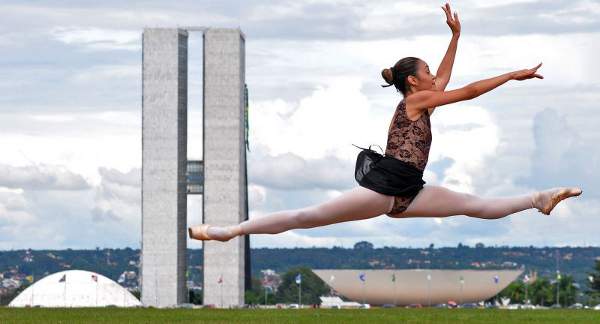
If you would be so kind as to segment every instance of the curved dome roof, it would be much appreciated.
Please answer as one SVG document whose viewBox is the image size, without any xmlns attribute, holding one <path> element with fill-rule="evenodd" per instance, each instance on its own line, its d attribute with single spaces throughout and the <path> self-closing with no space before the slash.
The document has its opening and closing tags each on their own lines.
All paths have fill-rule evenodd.
<svg viewBox="0 0 600 324">
<path fill-rule="evenodd" d="M 128 307 L 141 306 L 140 301 L 128 291 L 114 281 L 102 275 L 93 272 L 81 270 L 67 270 L 48 275 L 27 288 L 11 301 L 8 307 L 22 307 L 31 306 L 52 307 L 101 307 L 111 305 L 122 307 Z"/>
<path fill-rule="evenodd" d="M 407 305 L 412 304 L 433 305 L 447 302 L 451 300 L 464 303 L 485 300 L 494 296 L 519 276 L 524 270 L 443 270 L 437 269 L 363 270 L 313 269 L 312 271 L 340 294 L 352 300 L 365 302 L 376 305 L 387 304 Z M 359 278 L 361 274 L 364 281 Z"/>
</svg>

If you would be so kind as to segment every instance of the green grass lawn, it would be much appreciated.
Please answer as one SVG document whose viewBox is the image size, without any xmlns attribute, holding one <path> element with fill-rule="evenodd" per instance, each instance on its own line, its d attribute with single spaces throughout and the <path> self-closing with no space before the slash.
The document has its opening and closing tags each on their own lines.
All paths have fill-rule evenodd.
<svg viewBox="0 0 600 324">
<path fill-rule="evenodd" d="M 239 323 L 358 323 L 364 324 L 373 323 L 531 323 L 600 323 L 600 311 L 588 310 L 509 310 L 487 309 L 406 309 L 402 308 L 388 309 L 365 309 L 347 310 L 325 309 L 275 309 L 271 310 L 259 309 L 238 309 L 234 310 L 214 309 L 136 309 L 102 308 L 47 309 L 41 308 L 4 308 L 0 309 L 0 323 L 120 323 L 159 323 L 184 322 Z"/>
</svg>

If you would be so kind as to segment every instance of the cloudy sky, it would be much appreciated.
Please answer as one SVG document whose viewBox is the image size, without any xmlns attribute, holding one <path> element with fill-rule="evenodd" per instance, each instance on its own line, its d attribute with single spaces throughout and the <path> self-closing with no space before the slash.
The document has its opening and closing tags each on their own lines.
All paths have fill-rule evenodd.
<svg viewBox="0 0 600 324">
<path fill-rule="evenodd" d="M 141 34 L 144 27 L 208 26 L 241 28 L 246 35 L 246 79 L 250 95 L 250 150 L 248 154 L 250 217 L 321 203 L 357 186 L 352 175 L 357 151 L 353 145 L 385 144 L 388 127 L 400 95 L 391 88 L 382 88 L 381 70 L 407 55 L 423 58 L 435 74 L 451 36 L 439 1 L 319 1 L 313 0 L 275 1 L 161 1 L 4 1 L 0 2 L 0 95 L 0 249 L 82 248 L 140 246 L 141 94 Z M 496 1 L 453 1 L 452 8 L 458 12 L 463 27 L 449 89 L 543 62 L 543 80 L 512 81 L 473 100 L 438 108 L 432 116 L 433 142 L 425 176 L 426 183 L 483 196 L 511 196 L 558 186 L 579 185 L 585 194 L 560 204 L 549 218 L 531 209 L 499 220 L 485 221 L 461 216 L 442 219 L 394 219 L 384 216 L 368 220 L 279 234 L 251 236 L 252 247 L 352 246 L 356 241 L 367 240 L 378 246 L 452 246 L 462 244 L 559 246 L 600 245 L 600 154 L 599 143 L 600 61 L 600 1 L 557 1 L 500 0 Z M 201 159 L 201 34 L 190 34 L 189 159 Z M 188 222 L 200 223 L 201 197 L 189 196 Z"/>
</svg>

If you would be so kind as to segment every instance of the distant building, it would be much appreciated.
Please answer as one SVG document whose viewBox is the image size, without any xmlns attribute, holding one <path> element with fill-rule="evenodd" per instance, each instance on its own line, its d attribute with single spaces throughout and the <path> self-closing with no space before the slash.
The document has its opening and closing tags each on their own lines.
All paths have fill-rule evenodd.
<svg viewBox="0 0 600 324">
<path fill-rule="evenodd" d="M 524 270 L 436 270 L 432 269 L 380 270 L 345 270 L 313 269 L 312 271 L 339 294 L 351 300 L 375 305 L 392 304 L 401 305 L 420 304 L 425 306 L 446 303 L 451 300 L 460 303 L 478 302 L 493 297 L 517 278 Z"/>
<path fill-rule="evenodd" d="M 261 270 L 261 272 L 263 276 L 261 283 L 262 287 L 270 287 L 274 292 L 277 291 L 277 290 L 280 285 L 282 280 L 281 279 L 280 275 L 275 272 L 275 271 L 271 269 L 267 269 L 265 270 Z"/>
<path fill-rule="evenodd" d="M 21 285 L 20 281 L 17 280 L 13 278 L 9 278 L 7 279 L 3 279 L 1 282 L 1 286 L 4 288 L 11 289 L 15 289 L 20 287 Z"/>
<path fill-rule="evenodd" d="M 141 306 L 140 301 L 128 291 L 112 280 L 102 275 L 92 272 L 80 270 L 69 270 L 51 274 L 34 283 L 22 292 L 10 302 L 9 307 L 30 307 L 34 306 L 49 307 L 103 307 L 111 305 L 122 307 L 132 307 Z"/>
<path fill-rule="evenodd" d="M 343 301 L 340 297 L 334 296 L 323 296 L 319 297 L 321 302 L 320 308 L 360 308 L 361 304 L 357 302 L 349 302 Z"/>
</svg>

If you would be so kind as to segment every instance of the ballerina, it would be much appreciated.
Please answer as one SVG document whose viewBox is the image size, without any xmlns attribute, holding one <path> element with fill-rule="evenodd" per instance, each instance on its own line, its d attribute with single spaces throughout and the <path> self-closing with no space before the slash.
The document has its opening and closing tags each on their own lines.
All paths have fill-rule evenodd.
<svg viewBox="0 0 600 324">
<path fill-rule="evenodd" d="M 279 211 L 259 218 L 254 218 L 232 226 L 214 226 L 207 224 L 189 227 L 188 232 L 191 239 L 227 241 L 239 235 L 256 234 L 275 234 L 294 229 L 311 228 L 344 222 L 373 218 L 384 214 L 396 218 L 419 217 L 445 217 L 461 215 L 483 219 L 498 219 L 533 207 L 547 216 L 561 200 L 582 194 L 582 190 L 577 187 L 558 187 L 511 197 L 482 197 L 467 193 L 453 191 L 441 186 L 421 185 L 413 193 L 400 196 L 389 196 L 360 185 L 329 201 L 299 209 Z M 446 21 L 452 32 L 451 41 L 435 76 L 431 73 L 427 63 L 416 57 L 401 58 L 393 67 L 382 70 L 382 76 L 388 86 L 394 86 L 403 96 L 394 113 L 389 129 L 385 154 L 403 162 L 401 167 L 421 175 L 426 166 L 432 139 L 431 132 L 430 116 L 438 107 L 475 98 L 511 80 L 543 79 L 542 75 L 537 72 L 542 63 L 532 68 L 513 71 L 494 77 L 474 82 L 458 89 L 445 91 L 450 77 L 461 29 L 457 12 L 452 13 L 448 2 L 442 7 L 446 16 Z"/>
</svg>

